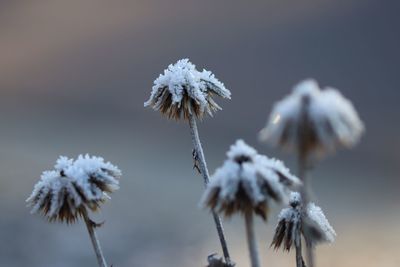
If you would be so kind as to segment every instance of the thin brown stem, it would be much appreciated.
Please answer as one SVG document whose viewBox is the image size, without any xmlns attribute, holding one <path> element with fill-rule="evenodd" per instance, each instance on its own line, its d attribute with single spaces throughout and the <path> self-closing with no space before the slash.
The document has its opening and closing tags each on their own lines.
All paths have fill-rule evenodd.
<svg viewBox="0 0 400 267">
<path fill-rule="evenodd" d="M 86 224 L 87 228 L 96 256 L 98 263 L 100 267 L 107 267 L 107 264 L 104 257 L 103 253 L 101 249 L 100 243 L 98 239 L 95 231 L 96 223 L 93 222 L 89 217 L 85 209 L 82 214 L 84 220 Z"/>
<path fill-rule="evenodd" d="M 192 140 L 195 152 L 196 157 L 198 161 L 200 171 L 203 177 L 205 186 L 209 183 L 209 174 L 204 154 L 202 146 L 200 140 L 195 116 L 190 112 L 189 115 L 189 123 Z M 223 227 L 221 219 L 217 213 L 213 211 L 212 212 L 217 231 L 220 241 L 224 257 L 226 262 L 228 266 L 233 266 L 233 263 L 231 261 L 225 236 Z"/>
<path fill-rule="evenodd" d="M 249 253 L 250 255 L 251 267 L 259 267 L 261 266 L 260 262 L 257 248 L 257 244 L 255 236 L 253 218 L 253 213 L 254 212 L 250 211 L 245 213 L 245 221 L 247 238 Z"/>
</svg>

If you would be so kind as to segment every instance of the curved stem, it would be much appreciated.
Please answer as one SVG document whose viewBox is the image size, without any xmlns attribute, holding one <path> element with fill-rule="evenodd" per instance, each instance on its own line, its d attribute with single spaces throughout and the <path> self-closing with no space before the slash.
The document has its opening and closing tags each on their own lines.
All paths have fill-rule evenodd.
<svg viewBox="0 0 400 267">
<path fill-rule="evenodd" d="M 250 211 L 245 213 L 245 220 L 247 239 L 250 256 L 251 263 L 251 267 L 261 267 L 258 253 L 256 240 L 255 236 L 253 219 L 253 215 L 252 211 Z"/>
<path fill-rule="evenodd" d="M 195 116 L 191 113 L 189 113 L 189 123 L 192 140 L 196 156 L 199 164 L 199 168 L 201 173 L 203 177 L 205 186 L 209 183 L 209 174 L 204 154 L 200 140 L 198 132 L 196 120 Z M 217 231 L 220 241 L 224 257 L 226 262 L 228 266 L 233 266 L 230 257 L 227 244 L 224 233 L 222 222 L 220 217 L 214 211 L 212 212 Z"/>
<path fill-rule="evenodd" d="M 86 224 L 87 228 L 96 256 L 98 263 L 100 267 L 107 267 L 107 264 L 104 257 L 103 253 L 101 249 L 100 243 L 97 237 L 95 230 L 96 224 L 89 218 L 87 213 L 85 209 L 82 215 Z"/>
</svg>

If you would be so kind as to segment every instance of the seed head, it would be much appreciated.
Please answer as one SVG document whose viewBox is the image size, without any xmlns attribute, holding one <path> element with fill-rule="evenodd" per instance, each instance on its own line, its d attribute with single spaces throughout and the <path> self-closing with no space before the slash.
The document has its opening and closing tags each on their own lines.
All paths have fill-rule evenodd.
<svg viewBox="0 0 400 267">
<path fill-rule="evenodd" d="M 292 192 L 289 201 L 290 207 L 282 209 L 278 217 L 278 223 L 276 227 L 274 236 L 271 244 L 276 250 L 280 248 L 287 251 L 294 247 L 296 243 L 296 238 L 299 238 L 301 234 L 305 237 L 306 242 L 308 246 L 314 246 L 319 243 L 325 243 L 323 242 L 331 243 L 335 240 L 336 234 L 323 213 L 321 208 L 312 203 L 308 203 L 304 216 L 302 216 L 302 207 L 300 194 L 296 192 Z"/>
<path fill-rule="evenodd" d="M 290 207 L 282 209 L 278 217 L 278 223 L 276 227 L 275 232 L 271 246 L 273 246 L 275 250 L 279 249 L 281 246 L 284 250 L 289 251 L 294 246 L 296 241 L 296 237 L 299 237 L 301 233 L 301 204 L 300 195 L 296 192 L 292 192 L 289 200 Z"/>
<path fill-rule="evenodd" d="M 259 136 L 262 141 L 267 141 L 274 145 L 278 145 L 284 148 L 291 150 L 300 149 L 321 155 L 327 152 L 334 151 L 336 147 L 351 147 L 358 142 L 364 130 L 364 126 L 351 102 L 347 99 L 337 90 L 332 88 L 320 89 L 316 81 L 311 79 L 301 82 L 296 86 L 291 94 L 275 104 L 266 127 L 262 129 Z"/>
<path fill-rule="evenodd" d="M 70 223 L 74 222 L 88 210 L 97 211 L 102 203 L 108 198 L 108 194 L 118 189 L 119 179 L 121 175 L 121 171 L 115 166 L 110 163 L 105 163 L 102 158 L 86 156 L 81 155 L 74 161 L 65 157 L 61 157 L 56 161 L 55 170 L 43 172 L 39 181 L 34 187 L 32 194 L 27 200 L 28 205 L 32 208 L 31 213 L 41 212 L 50 221 L 57 221 Z"/>
<path fill-rule="evenodd" d="M 281 161 L 270 159 L 265 156 L 259 155 L 255 149 L 247 145 L 242 140 L 238 140 L 230 149 L 227 153 L 228 158 L 221 167 L 216 170 L 209 183 L 201 201 L 202 205 L 221 213 L 228 217 L 237 212 L 242 213 L 253 211 L 266 221 L 269 208 L 269 203 L 273 200 L 279 203 L 287 201 L 289 189 L 300 185 L 299 179 L 291 174 Z"/>
<path fill-rule="evenodd" d="M 150 98 L 144 105 L 145 107 L 149 106 L 170 118 L 178 120 L 182 118 L 186 120 L 189 118 L 189 114 L 193 114 L 200 119 L 207 113 L 212 116 L 214 112 L 222 108 L 213 100 L 213 96 L 218 96 L 230 99 L 231 92 L 225 88 L 224 84 L 219 81 L 210 71 L 204 70 L 200 73 L 188 59 L 181 59 L 177 63 L 169 65 L 167 69 L 154 82 Z"/>
</svg>

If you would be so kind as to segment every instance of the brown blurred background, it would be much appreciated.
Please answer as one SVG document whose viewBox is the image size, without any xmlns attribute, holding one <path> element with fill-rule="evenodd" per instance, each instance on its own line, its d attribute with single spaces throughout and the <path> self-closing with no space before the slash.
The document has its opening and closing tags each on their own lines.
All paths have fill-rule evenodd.
<svg viewBox="0 0 400 267">
<path fill-rule="evenodd" d="M 224 161 L 226 149 L 238 138 L 242 138 L 263 153 L 283 159 L 295 171 L 294 157 L 257 142 L 257 132 L 263 127 L 273 103 L 289 92 L 294 84 L 305 78 L 314 77 L 324 86 L 329 85 L 339 88 L 354 103 L 367 127 L 367 132 L 359 146 L 350 151 L 341 151 L 321 162 L 313 173 L 315 197 L 338 233 L 335 244 L 318 247 L 318 266 L 333 267 L 367 266 L 400 267 L 400 213 L 399 202 L 400 178 L 399 76 L 398 69 L 400 57 L 399 2 L 386 0 L 350 0 L 188 1 L 68 0 L 16 1 L 2 0 L 0 7 L 0 266 L 11 267 L 23 266 L 42 267 L 97 266 L 83 223 L 70 226 L 48 223 L 39 215 L 31 216 L 24 201 L 43 170 L 50 169 L 60 154 L 73 157 L 86 152 L 102 156 L 119 166 L 124 174 L 120 189 L 95 219 L 107 221 L 99 233 L 107 260 L 116 267 L 173 267 L 204 266 L 206 255 L 220 251 L 212 220 L 207 211 L 199 210 L 198 204 L 202 191 L 202 179 L 192 171 L 191 142 L 187 125 L 168 121 L 152 110 L 143 108 L 143 102 L 149 97 L 152 82 L 167 65 L 187 56 L 200 68 L 210 69 L 232 92 L 232 101 L 217 101 L 225 108 L 212 119 L 208 118 L 200 125 L 200 133 L 211 173 Z M 276 219 L 272 215 L 269 223 L 256 225 L 264 266 L 294 266 L 294 256 L 268 249 Z M 249 266 L 242 218 L 235 218 L 225 223 L 229 244 L 238 266 Z"/>
</svg>

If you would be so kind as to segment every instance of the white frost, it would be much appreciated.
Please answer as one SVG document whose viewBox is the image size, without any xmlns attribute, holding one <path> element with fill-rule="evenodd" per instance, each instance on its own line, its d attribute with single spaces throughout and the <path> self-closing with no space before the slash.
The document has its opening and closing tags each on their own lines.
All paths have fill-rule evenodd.
<svg viewBox="0 0 400 267">
<path fill-rule="evenodd" d="M 176 105 L 180 108 L 185 93 L 198 104 L 202 112 L 206 111 L 211 112 L 208 108 L 210 98 L 208 94 L 212 93 L 222 97 L 230 99 L 231 92 L 225 88 L 224 84 L 217 79 L 210 71 L 204 70 L 201 72 L 196 69 L 195 65 L 190 62 L 189 59 L 182 59 L 174 64 L 170 64 L 166 70 L 154 81 L 150 98 L 147 102 L 144 103 L 144 106 L 152 106 L 155 110 L 159 110 L 165 100 L 160 95 L 166 88 L 172 96 L 172 105 Z M 214 101 L 213 105 L 220 109 Z"/>
<path fill-rule="evenodd" d="M 69 158 L 64 156 L 60 156 L 57 160 L 55 165 L 54 168 L 59 171 L 65 170 L 66 168 L 70 167 L 73 163 L 73 159 L 69 159 Z"/>
<path fill-rule="evenodd" d="M 209 183 L 201 201 L 204 206 L 215 188 L 219 188 L 218 202 L 220 207 L 225 202 L 235 202 L 240 185 L 244 190 L 247 196 L 252 202 L 254 206 L 261 202 L 267 202 L 271 199 L 280 202 L 286 202 L 288 198 L 289 189 L 300 185 L 299 179 L 291 174 L 287 168 L 279 161 L 274 159 L 270 159 L 257 153 L 255 149 L 249 146 L 242 140 L 237 140 L 235 144 L 231 146 L 227 154 L 228 158 L 221 167 L 216 170 Z M 286 175 L 284 182 L 281 178 Z M 271 190 L 264 190 L 267 188 Z"/>
<path fill-rule="evenodd" d="M 323 241 L 331 243 L 334 242 L 336 236 L 336 232 L 335 231 L 328 221 L 323 212 L 321 208 L 317 206 L 313 203 L 309 203 L 307 207 L 307 218 L 310 220 L 314 227 L 317 227 L 319 231 L 322 236 Z"/>
<path fill-rule="evenodd" d="M 72 217 L 76 215 L 76 210 L 80 209 L 83 205 L 91 209 L 96 208 L 98 204 L 108 198 L 107 192 L 113 192 L 118 188 L 121 171 L 115 166 L 108 162 L 104 162 L 103 158 L 86 155 L 84 156 L 80 155 L 77 160 L 69 159 L 61 156 L 57 161 L 55 165 L 55 170 L 43 172 L 40 179 L 35 186 L 30 197 L 26 200 L 32 208 L 32 213 L 36 213 L 43 208 L 44 215 L 50 219 L 56 218 L 62 207 L 66 204 Z M 45 210 L 47 205 L 50 210 Z"/>
<path fill-rule="evenodd" d="M 318 141 L 317 141 L 320 149 L 324 151 L 332 151 L 337 145 L 350 147 L 357 143 L 364 131 L 364 126 L 351 102 L 347 99 L 336 89 L 332 88 L 328 88 L 321 90 L 315 80 L 309 79 L 300 83 L 296 86 L 291 94 L 275 104 L 266 127 L 260 131 L 260 139 L 271 143 L 275 145 L 281 145 L 293 149 L 297 147 L 299 140 L 297 140 L 300 127 L 304 126 L 302 118 L 304 110 Z M 305 99 L 310 102 L 305 107 Z"/>
<path fill-rule="evenodd" d="M 236 144 L 231 145 L 229 150 L 226 154 L 229 159 L 234 160 L 236 157 L 243 156 L 249 157 L 250 159 L 254 159 L 257 155 L 258 154 L 256 150 L 248 145 L 241 139 L 238 140 L 234 143 Z"/>
<path fill-rule="evenodd" d="M 282 209 L 278 216 L 278 222 L 284 221 L 287 223 L 292 222 L 295 224 L 302 223 L 302 229 L 310 229 L 309 236 L 312 244 L 315 245 L 319 243 L 326 242 L 330 243 L 334 242 L 336 235 L 335 231 L 328 221 L 323 212 L 322 209 L 313 203 L 312 202 L 308 204 L 305 214 L 306 216 L 302 222 L 301 215 L 301 195 L 297 192 L 291 192 L 289 201 L 290 207 Z"/>
<path fill-rule="evenodd" d="M 74 177 L 75 181 L 86 191 L 88 196 L 97 198 L 102 196 L 104 194 L 103 190 L 96 185 L 93 181 L 94 180 L 107 186 L 108 191 L 112 192 L 119 188 L 119 183 L 118 179 L 120 178 L 122 174 L 120 170 L 109 162 L 104 162 L 104 159 L 100 157 L 90 156 L 87 153 L 85 156 L 79 155 L 73 165 L 65 171 L 66 175 L 70 177 Z"/>
</svg>

